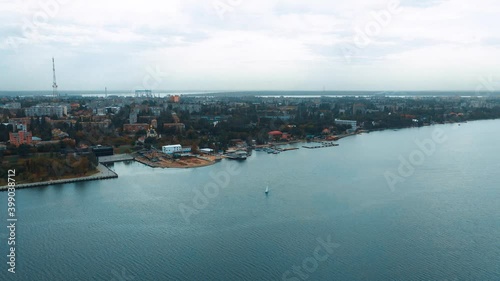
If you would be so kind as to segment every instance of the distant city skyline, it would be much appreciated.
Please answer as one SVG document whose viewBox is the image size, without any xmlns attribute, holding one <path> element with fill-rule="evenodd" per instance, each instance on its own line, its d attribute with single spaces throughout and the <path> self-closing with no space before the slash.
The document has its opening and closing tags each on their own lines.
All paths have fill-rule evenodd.
<svg viewBox="0 0 500 281">
<path fill-rule="evenodd" d="M 52 91 L 52 56 L 55 60 L 58 91 L 101 91 L 145 89 L 183 91 L 187 90 L 210 91 L 323 91 L 461 91 L 493 92 L 500 90 L 500 32 L 492 27 L 499 25 L 500 2 L 492 0 L 473 1 L 461 0 L 403 0 L 399 1 L 381 0 L 332 1 L 318 0 L 313 3 L 305 1 L 219 0 L 200 1 L 190 0 L 161 1 L 147 0 L 140 3 L 129 1 L 116 1 L 49 0 L 45 1 L 7 1 L 0 4 L 0 15 L 4 22 L 0 30 L 0 91 Z"/>
</svg>

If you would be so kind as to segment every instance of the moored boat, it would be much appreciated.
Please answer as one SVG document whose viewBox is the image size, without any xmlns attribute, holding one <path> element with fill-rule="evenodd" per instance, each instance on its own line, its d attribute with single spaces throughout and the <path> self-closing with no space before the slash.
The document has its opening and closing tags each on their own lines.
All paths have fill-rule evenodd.
<svg viewBox="0 0 500 281">
<path fill-rule="evenodd" d="M 232 151 L 229 153 L 227 153 L 227 158 L 233 160 L 246 160 L 248 156 L 246 151 L 239 150 L 237 151 Z"/>
</svg>

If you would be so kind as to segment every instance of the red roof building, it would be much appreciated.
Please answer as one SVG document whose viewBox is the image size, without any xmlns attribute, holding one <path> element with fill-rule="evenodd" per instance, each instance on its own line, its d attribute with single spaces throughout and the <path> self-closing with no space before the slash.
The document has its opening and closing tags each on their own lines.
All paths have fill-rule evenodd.
<svg viewBox="0 0 500 281">
<path fill-rule="evenodd" d="M 9 135 L 9 140 L 12 145 L 19 146 L 22 144 L 24 144 L 31 145 L 32 141 L 32 134 L 31 132 L 23 131 L 19 131 L 18 133 L 14 133 L 10 132 Z"/>
<path fill-rule="evenodd" d="M 272 131 L 268 133 L 270 136 L 280 136 L 284 134 L 280 131 Z"/>
<path fill-rule="evenodd" d="M 144 130 L 148 130 L 149 128 L 149 124 L 143 123 L 138 123 L 134 124 L 124 124 L 123 127 L 123 131 L 132 133 L 136 133 L 139 131 Z"/>
</svg>

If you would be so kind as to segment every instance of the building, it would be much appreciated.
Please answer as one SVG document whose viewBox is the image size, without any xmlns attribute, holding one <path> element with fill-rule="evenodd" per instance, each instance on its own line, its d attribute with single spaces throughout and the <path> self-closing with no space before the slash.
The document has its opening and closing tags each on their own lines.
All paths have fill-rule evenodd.
<svg viewBox="0 0 500 281">
<path fill-rule="evenodd" d="M 129 123 L 132 124 L 136 124 L 138 120 L 138 118 L 137 113 L 133 112 L 129 114 Z"/>
<path fill-rule="evenodd" d="M 162 152 L 166 154 L 182 153 L 183 150 L 181 145 L 179 144 L 175 144 L 177 145 L 171 145 L 163 146 L 162 148 Z"/>
<path fill-rule="evenodd" d="M 37 116 L 56 116 L 59 118 L 63 117 L 63 116 L 67 115 L 67 108 L 66 106 L 56 105 L 36 105 L 38 106 L 33 106 L 25 110 L 26 116 L 34 117 Z"/>
<path fill-rule="evenodd" d="M 181 131 L 185 130 L 185 124 L 181 123 L 164 123 L 163 126 L 164 130 L 165 129 L 175 128 L 176 131 Z"/>
<path fill-rule="evenodd" d="M 270 138 L 277 139 L 282 138 L 280 137 L 284 134 L 280 131 L 270 131 L 268 134 Z"/>
<path fill-rule="evenodd" d="M 163 108 L 161 107 L 150 107 L 149 109 L 152 115 L 156 117 L 159 117 L 160 116 L 162 111 L 163 111 Z"/>
<path fill-rule="evenodd" d="M 365 114 L 366 112 L 366 107 L 365 105 L 360 103 L 357 103 L 353 105 L 353 113 L 354 115 L 359 114 Z"/>
<path fill-rule="evenodd" d="M 21 103 L 17 102 L 10 102 L 12 103 L 8 103 L 2 106 L 1 107 L 1 108 L 8 109 L 21 109 Z"/>
<path fill-rule="evenodd" d="M 53 128 L 55 129 L 52 129 L 51 134 L 52 132 L 52 137 L 58 139 L 62 139 L 70 136 L 65 132 L 64 132 L 61 130 L 57 128 Z"/>
<path fill-rule="evenodd" d="M 335 119 L 335 124 L 338 125 L 350 125 L 353 131 L 357 130 L 357 122 L 354 120 L 343 120 Z"/>
<path fill-rule="evenodd" d="M 9 135 L 9 140 L 12 145 L 19 146 L 22 144 L 24 144 L 31 145 L 32 141 L 32 133 L 27 131 L 19 131 L 18 133 L 14 133 L 10 132 Z"/>
<path fill-rule="evenodd" d="M 97 108 L 94 110 L 94 114 L 101 116 L 103 116 L 107 114 L 107 112 L 106 108 Z"/>
<path fill-rule="evenodd" d="M 123 131 L 132 133 L 136 133 L 139 131 L 143 130 L 147 131 L 149 128 L 149 124 L 143 123 L 139 123 L 135 124 L 124 124 L 123 127 Z"/>
<path fill-rule="evenodd" d="M 56 126 L 62 124 L 67 124 L 69 126 L 74 126 L 77 122 L 78 121 L 69 119 L 71 120 L 66 119 L 60 120 L 51 120 L 51 119 L 46 117 L 45 120 L 52 126 Z"/>
<path fill-rule="evenodd" d="M 80 122 L 80 123 L 84 129 L 88 130 L 93 129 L 108 129 L 111 124 L 111 120 L 103 120 L 105 121 L 97 122 Z"/>
<path fill-rule="evenodd" d="M 146 137 L 149 138 L 158 138 L 158 135 L 155 129 L 151 127 L 151 129 L 150 127 L 147 131 L 147 133 Z"/>
<path fill-rule="evenodd" d="M 202 105 L 200 104 L 196 104 L 178 103 L 168 103 L 170 104 L 165 104 L 165 107 L 171 106 L 172 110 L 183 111 L 188 111 L 189 113 L 200 112 L 202 108 Z"/>
<path fill-rule="evenodd" d="M 114 155 L 113 147 L 107 146 L 103 146 L 99 145 L 97 146 L 91 147 L 92 151 L 97 157 L 104 156 L 110 156 Z"/>
<path fill-rule="evenodd" d="M 179 103 L 180 101 L 180 96 L 178 95 L 171 95 L 170 98 L 170 102 L 175 103 Z"/>
<path fill-rule="evenodd" d="M 151 98 L 153 97 L 152 90 L 136 90 L 135 93 L 135 97 L 146 97 Z"/>
<path fill-rule="evenodd" d="M 33 145 L 37 145 L 38 143 L 42 142 L 42 139 L 38 137 L 33 136 L 32 139 L 32 143 Z"/>
<path fill-rule="evenodd" d="M 172 112 L 171 115 L 174 120 L 174 123 L 180 123 L 180 119 L 175 112 Z"/>
<path fill-rule="evenodd" d="M 106 113 L 116 114 L 120 111 L 120 107 L 114 106 L 112 107 L 106 107 Z"/>
<path fill-rule="evenodd" d="M 212 154 L 214 153 L 214 149 L 208 148 L 202 148 L 198 150 L 202 153 L 208 154 Z"/>
<path fill-rule="evenodd" d="M 10 123 L 13 127 L 14 128 L 21 131 L 27 131 L 28 129 L 29 124 L 30 126 L 31 121 L 29 117 L 25 117 L 21 118 L 9 118 L 8 123 L 9 125 Z"/>
</svg>

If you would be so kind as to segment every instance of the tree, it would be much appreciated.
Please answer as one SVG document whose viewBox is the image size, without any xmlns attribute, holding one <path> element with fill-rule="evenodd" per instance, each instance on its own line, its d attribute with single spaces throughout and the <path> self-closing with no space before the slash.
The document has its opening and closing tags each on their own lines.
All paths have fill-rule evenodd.
<svg viewBox="0 0 500 281">
<path fill-rule="evenodd" d="M 97 167 L 99 163 L 98 164 L 98 159 L 94 153 L 92 151 L 88 156 L 89 161 L 92 166 L 92 168 L 93 168 Z"/>
<path fill-rule="evenodd" d="M 137 131 L 135 135 L 137 137 L 139 137 L 147 135 L 147 131 L 143 129 L 142 129 L 138 131 Z"/>
<path fill-rule="evenodd" d="M 22 157 L 27 157 L 30 152 L 30 146 L 26 144 L 21 144 L 18 148 L 18 154 Z"/>
<path fill-rule="evenodd" d="M 11 124 L 5 125 L 4 124 L 0 124 L 0 141 L 5 142 L 9 140 L 9 132 L 13 132 L 13 127 Z"/>
</svg>

